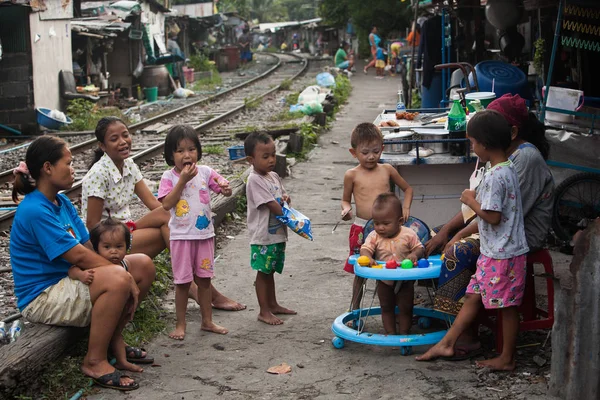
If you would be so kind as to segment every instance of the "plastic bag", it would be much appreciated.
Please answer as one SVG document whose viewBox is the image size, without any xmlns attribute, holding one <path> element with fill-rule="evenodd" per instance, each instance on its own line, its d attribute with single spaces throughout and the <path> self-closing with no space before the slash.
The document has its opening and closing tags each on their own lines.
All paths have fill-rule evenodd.
<svg viewBox="0 0 600 400">
<path fill-rule="evenodd" d="M 305 115 L 312 115 L 317 113 L 321 113 L 323 112 L 323 108 L 321 104 L 317 102 L 311 102 L 313 103 L 308 103 L 303 106 L 301 110 Z"/>
<path fill-rule="evenodd" d="M 175 90 L 173 94 L 175 98 L 186 98 L 192 96 L 194 96 L 195 93 L 191 90 L 183 88 L 179 88 Z"/>
<path fill-rule="evenodd" d="M 51 110 L 49 113 L 49 117 L 59 121 L 61 122 L 65 122 L 66 124 L 67 120 L 66 115 L 62 112 L 58 110 Z"/>
<path fill-rule="evenodd" d="M 316 102 L 321 103 L 326 99 L 327 93 L 321 93 L 321 90 L 319 86 L 309 86 L 303 90 L 300 94 L 298 98 L 298 104 L 304 104 Z"/>
<path fill-rule="evenodd" d="M 293 231 L 297 234 L 307 239 L 312 241 L 313 239 L 311 224 L 310 219 L 298 211 L 292 208 L 286 203 L 284 201 L 282 208 L 283 212 L 283 216 L 276 216 L 276 218 L 287 226 Z"/>
<path fill-rule="evenodd" d="M 475 190 L 479 185 L 482 179 L 485 172 L 485 167 L 478 168 L 479 160 L 478 158 L 475 169 L 471 176 L 469 180 L 470 190 Z M 464 204 L 461 204 L 461 210 L 465 224 L 470 223 L 475 220 L 476 213 L 468 206 Z"/>
<path fill-rule="evenodd" d="M 335 79 L 331 73 L 327 72 L 319 73 L 316 77 L 317 84 L 322 87 L 335 87 L 336 83 L 335 84 Z"/>
<path fill-rule="evenodd" d="M 289 109 L 289 112 L 293 112 L 302 111 L 302 105 L 300 104 L 294 104 L 296 105 L 291 105 Z"/>
<path fill-rule="evenodd" d="M 136 67 L 132 74 L 135 78 L 139 78 L 142 74 L 144 69 L 144 66 L 142 60 L 141 55 L 140 55 L 137 66 Z"/>
</svg>

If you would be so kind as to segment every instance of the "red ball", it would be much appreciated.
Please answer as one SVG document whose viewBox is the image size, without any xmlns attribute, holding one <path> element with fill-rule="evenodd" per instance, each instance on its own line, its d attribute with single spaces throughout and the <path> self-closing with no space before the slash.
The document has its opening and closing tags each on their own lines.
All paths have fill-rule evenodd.
<svg viewBox="0 0 600 400">
<path fill-rule="evenodd" d="M 392 260 L 387 261 L 385 266 L 387 270 L 388 269 L 396 269 L 398 266 L 398 264 L 396 260 L 392 259 Z"/>
</svg>

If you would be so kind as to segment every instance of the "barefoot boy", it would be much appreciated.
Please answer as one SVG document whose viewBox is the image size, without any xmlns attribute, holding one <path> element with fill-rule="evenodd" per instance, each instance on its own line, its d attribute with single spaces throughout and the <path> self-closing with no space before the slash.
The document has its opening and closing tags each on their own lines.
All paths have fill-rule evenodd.
<svg viewBox="0 0 600 400">
<path fill-rule="evenodd" d="M 279 325 L 284 323 L 276 314 L 296 314 L 296 312 L 283 307 L 278 304 L 276 298 L 274 278 L 274 272 L 281 274 L 284 266 L 286 241 L 287 241 L 287 227 L 274 217 L 283 214 L 281 205 L 284 201 L 290 204 L 290 199 L 284 189 L 279 175 L 274 171 L 276 160 L 276 148 L 272 139 L 267 133 L 252 133 L 246 139 L 244 143 L 245 154 L 253 169 L 248 178 L 246 187 L 247 201 L 247 224 L 250 237 L 251 257 L 250 262 L 252 269 L 257 271 L 255 286 L 260 309 L 258 320 L 271 325 Z"/>
<path fill-rule="evenodd" d="M 400 200 L 391 191 L 379 195 L 374 202 L 372 212 L 375 230 L 370 233 L 361 249 L 360 254 L 369 257 L 374 265 L 374 260 L 387 261 L 394 260 L 399 263 L 405 259 L 410 259 L 415 265 L 419 258 L 424 257 L 424 248 L 415 232 L 411 229 L 403 226 L 402 207 Z M 404 335 L 409 334 L 412 324 L 414 289 L 414 281 L 381 281 L 376 290 L 380 301 L 382 321 L 386 334 L 399 334 Z M 399 309 L 398 320 L 398 331 L 396 327 L 396 320 L 395 309 L 397 305 Z"/>
<path fill-rule="evenodd" d="M 361 123 L 355 127 L 351 135 L 351 147 L 350 152 L 359 162 L 358 166 L 349 170 L 345 173 L 341 209 L 342 220 L 350 220 L 352 216 L 352 209 L 351 202 L 353 197 L 356 209 L 356 216 L 350 230 L 349 239 L 350 255 L 359 253 L 361 246 L 364 242 L 363 233 L 367 221 L 372 218 L 372 209 L 374 201 L 380 193 L 390 192 L 390 180 L 404 192 L 404 199 L 401 212 L 405 221 L 410 214 L 410 208 L 413 196 L 413 190 L 409 185 L 399 174 L 395 168 L 388 164 L 378 164 L 383 148 L 383 138 L 379 129 L 373 123 Z M 362 292 L 362 286 L 364 279 L 355 276 L 353 285 L 352 304 L 352 309 L 359 308 Z M 354 273 L 353 266 L 346 261 L 344 271 Z"/>
</svg>

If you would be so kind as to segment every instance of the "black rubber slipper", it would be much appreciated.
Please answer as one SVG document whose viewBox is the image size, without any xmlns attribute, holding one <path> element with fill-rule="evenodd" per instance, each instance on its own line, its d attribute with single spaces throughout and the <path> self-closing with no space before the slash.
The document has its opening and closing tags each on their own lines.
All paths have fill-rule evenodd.
<svg viewBox="0 0 600 400">
<path fill-rule="evenodd" d="M 106 374 L 96 378 L 90 376 L 90 377 L 94 383 L 102 387 L 122 391 L 130 391 L 135 390 L 139 388 L 139 383 L 135 382 L 129 385 L 122 385 L 120 381 L 121 378 L 132 378 L 127 375 L 123 375 L 120 371 L 116 370 L 111 373 Z"/>
</svg>

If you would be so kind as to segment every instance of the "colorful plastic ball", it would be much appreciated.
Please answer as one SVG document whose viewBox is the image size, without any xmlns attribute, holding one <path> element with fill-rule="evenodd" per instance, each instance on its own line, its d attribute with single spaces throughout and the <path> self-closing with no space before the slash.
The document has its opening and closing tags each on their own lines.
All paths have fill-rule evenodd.
<svg viewBox="0 0 600 400">
<path fill-rule="evenodd" d="M 369 257 L 365 256 L 360 256 L 359 258 L 358 256 L 357 262 L 360 266 L 367 267 L 370 265 L 370 261 Z"/>
<path fill-rule="evenodd" d="M 373 265 L 372 264 L 372 268 L 377 269 L 383 269 L 383 265 L 378 263 L 377 263 Z"/>
<path fill-rule="evenodd" d="M 423 259 L 419 259 L 417 264 L 418 268 L 428 268 L 429 266 L 429 261 L 427 259 L 421 258 Z"/>
<path fill-rule="evenodd" d="M 413 263 L 412 261 L 408 259 L 404 259 L 401 263 L 401 268 L 404 269 L 409 269 L 413 268 Z"/>
<path fill-rule="evenodd" d="M 344 339 L 341 338 L 337 336 L 335 336 L 332 340 L 332 342 L 333 346 L 337 349 L 341 349 L 344 347 L 345 343 Z"/>
<path fill-rule="evenodd" d="M 392 259 L 392 260 L 387 261 L 385 267 L 387 269 L 396 269 L 398 266 L 398 264 L 396 260 Z"/>
</svg>

